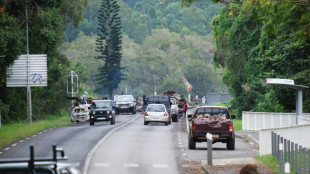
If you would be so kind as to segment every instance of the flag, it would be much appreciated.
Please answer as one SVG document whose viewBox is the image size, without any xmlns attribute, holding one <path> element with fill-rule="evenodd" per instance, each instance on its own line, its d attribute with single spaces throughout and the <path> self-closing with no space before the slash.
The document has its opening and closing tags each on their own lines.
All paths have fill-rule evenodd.
<svg viewBox="0 0 310 174">
<path fill-rule="evenodd" d="M 182 79 L 186 86 L 189 91 L 191 91 L 192 87 L 184 77 L 182 77 Z"/>
</svg>

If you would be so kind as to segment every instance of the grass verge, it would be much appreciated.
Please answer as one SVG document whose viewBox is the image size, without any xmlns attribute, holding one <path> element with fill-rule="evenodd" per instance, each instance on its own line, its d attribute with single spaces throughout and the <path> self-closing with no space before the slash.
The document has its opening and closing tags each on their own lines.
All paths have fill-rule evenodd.
<svg viewBox="0 0 310 174">
<path fill-rule="evenodd" d="M 47 116 L 45 120 L 36 121 L 31 124 L 25 122 L 15 123 L 7 125 L 3 125 L 0 129 L 0 148 L 1 148 L 13 142 L 18 140 L 29 136 L 33 134 L 49 128 L 56 127 L 68 126 L 71 125 L 71 122 L 67 112 L 63 110 L 62 110 L 60 115 L 58 116 Z"/>
<path fill-rule="evenodd" d="M 263 164 L 274 172 L 276 173 L 280 173 L 280 167 L 276 157 L 271 155 L 265 155 L 263 156 L 256 156 L 256 160 L 257 159 Z M 296 173 L 291 171 L 290 174 L 296 174 Z M 284 167 L 283 169 L 283 174 L 284 172 Z"/>
<path fill-rule="evenodd" d="M 233 122 L 234 126 L 234 130 L 237 131 L 241 131 L 242 129 L 242 120 L 240 119 L 234 119 Z"/>
<path fill-rule="evenodd" d="M 263 164 L 274 172 L 277 173 L 279 173 L 279 165 L 276 157 L 275 157 L 271 155 L 265 155 L 263 156 L 256 156 L 257 159 Z"/>
</svg>

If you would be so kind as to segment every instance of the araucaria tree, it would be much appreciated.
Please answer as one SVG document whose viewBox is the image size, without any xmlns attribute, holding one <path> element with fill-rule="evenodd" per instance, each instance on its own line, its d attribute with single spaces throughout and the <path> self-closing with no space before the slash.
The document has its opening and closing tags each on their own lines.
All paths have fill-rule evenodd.
<svg viewBox="0 0 310 174">
<path fill-rule="evenodd" d="M 106 92 L 110 98 L 112 98 L 113 90 L 117 88 L 119 83 L 124 79 L 124 75 L 122 72 L 122 68 L 120 64 L 122 56 L 121 51 L 121 46 L 122 42 L 121 35 L 121 19 L 119 16 L 119 10 L 120 8 L 116 0 L 103 0 L 100 10 L 99 9 L 98 24 L 99 26 L 97 35 L 98 35 L 96 42 L 97 47 L 96 51 L 100 53 L 100 56 L 97 56 L 96 59 L 100 59 L 105 62 L 104 66 L 99 68 L 99 72 L 98 77 L 99 83 L 103 88 Z"/>
</svg>

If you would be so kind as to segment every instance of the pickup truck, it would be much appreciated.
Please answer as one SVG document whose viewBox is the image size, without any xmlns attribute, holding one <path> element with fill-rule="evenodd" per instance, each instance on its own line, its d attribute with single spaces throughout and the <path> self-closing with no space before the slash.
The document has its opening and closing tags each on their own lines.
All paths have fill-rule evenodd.
<svg viewBox="0 0 310 174">
<path fill-rule="evenodd" d="M 230 115 L 229 111 L 226 107 L 214 106 L 204 106 L 196 108 L 195 110 L 188 110 L 186 114 L 187 121 L 188 135 L 188 149 L 196 149 L 196 142 L 207 142 L 206 134 L 211 132 L 213 140 L 212 144 L 213 143 L 220 142 L 225 143 L 228 150 L 235 150 L 235 141 L 234 126 L 232 121 L 235 117 L 234 115 Z"/>
</svg>

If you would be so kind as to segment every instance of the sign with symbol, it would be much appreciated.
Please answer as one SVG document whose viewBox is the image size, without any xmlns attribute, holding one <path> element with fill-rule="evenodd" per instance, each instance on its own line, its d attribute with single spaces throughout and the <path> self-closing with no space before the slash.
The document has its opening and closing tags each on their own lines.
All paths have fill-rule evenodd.
<svg viewBox="0 0 310 174">
<path fill-rule="evenodd" d="M 43 54 L 41 55 L 29 55 L 29 73 L 28 73 L 27 60 L 27 55 L 23 55 L 19 56 L 19 58 L 15 60 L 13 64 L 7 68 L 7 79 L 6 81 L 7 87 L 27 87 L 28 82 L 27 79 L 29 80 L 29 84 L 31 87 L 40 86 L 47 86 L 47 55 Z M 26 77 L 29 74 L 29 78 Z"/>
</svg>

